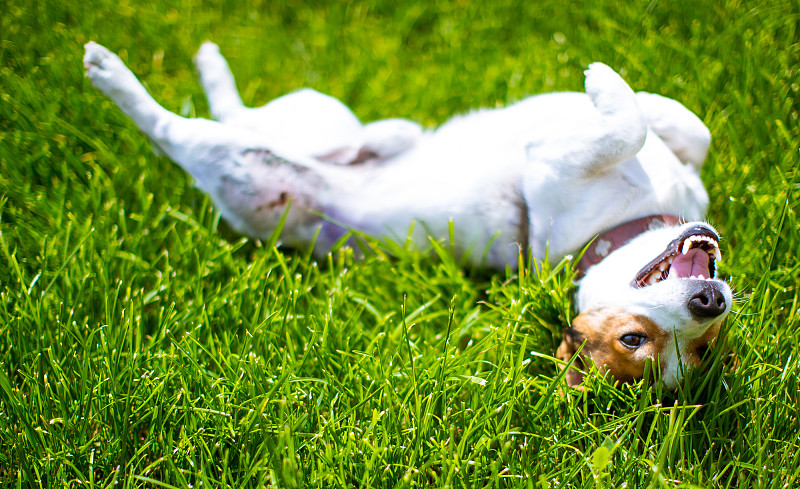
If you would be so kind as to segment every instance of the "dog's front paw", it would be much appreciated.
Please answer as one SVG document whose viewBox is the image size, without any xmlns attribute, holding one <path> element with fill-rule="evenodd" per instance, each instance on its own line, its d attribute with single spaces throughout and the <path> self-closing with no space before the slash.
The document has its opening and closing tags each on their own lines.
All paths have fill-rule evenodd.
<svg viewBox="0 0 800 489">
<path fill-rule="evenodd" d="M 586 71 L 586 78 L 585 83 L 586 91 L 602 118 L 601 123 L 604 137 L 594 142 L 598 150 L 597 154 L 602 160 L 620 162 L 631 157 L 641 148 L 644 143 L 647 132 L 647 125 L 637 104 L 635 94 L 625 81 L 613 70 L 604 64 L 600 63 L 592 63 Z"/>
<path fill-rule="evenodd" d="M 591 98 L 594 104 L 600 112 L 604 114 L 615 113 L 621 109 L 629 109 L 631 105 L 635 106 L 635 97 L 633 91 L 623 79 L 613 70 L 603 63 L 596 62 L 591 64 L 585 72 L 585 86 L 586 92 Z"/>
</svg>

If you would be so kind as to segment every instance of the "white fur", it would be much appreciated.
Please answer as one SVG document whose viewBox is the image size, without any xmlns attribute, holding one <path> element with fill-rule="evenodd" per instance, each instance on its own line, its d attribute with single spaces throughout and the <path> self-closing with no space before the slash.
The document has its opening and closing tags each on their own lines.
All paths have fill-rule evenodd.
<svg viewBox="0 0 800 489">
<path fill-rule="evenodd" d="M 496 267 L 517 266 L 520 246 L 527 241 L 535 258 L 542 259 L 548 251 L 552 260 L 576 252 L 599 232 L 633 219 L 652 214 L 674 214 L 692 222 L 703 217 L 709 200 L 698 174 L 709 145 L 711 135 L 699 119 L 676 101 L 645 93 L 635 94 L 611 68 L 596 62 L 586 71 L 586 93 L 556 93 L 531 97 L 502 109 L 481 110 L 455 118 L 434 131 L 423 131 L 416 123 L 394 119 L 364 125 L 338 100 L 308 89 L 283 96 L 258 109 L 244 108 L 227 64 L 213 43 L 204 43 L 195 60 L 213 114 L 220 122 L 182 118 L 163 109 L 116 56 L 96 43 L 88 43 L 84 62 L 90 81 L 112 99 L 171 158 L 192 175 L 198 187 L 208 193 L 232 227 L 259 239 L 271 234 L 289 199 L 292 207 L 282 237 L 290 245 L 306 245 L 321 225 L 315 253 L 324 255 L 347 228 L 404 240 L 413 221 L 418 221 L 412 240 L 424 247 L 429 237 L 444 239 L 453 221 L 457 254 L 470 253 L 471 262 Z M 679 283 L 634 290 L 628 285 L 636 270 L 659 253 L 672 230 L 644 235 L 589 271 L 579 291 L 580 308 L 613 304 L 640 311 L 679 334 L 683 327 L 696 328 L 688 314 Z M 318 216 L 323 215 L 345 227 L 339 227 Z"/>
<path fill-rule="evenodd" d="M 595 62 L 586 72 L 587 94 L 560 93 L 535 96 L 502 109 L 481 110 L 452 120 L 433 132 L 422 132 L 417 124 L 397 119 L 364 125 L 339 101 L 309 89 L 283 96 L 256 110 L 243 107 L 231 74 L 216 45 L 204 43 L 195 59 L 213 113 L 221 122 L 181 118 L 160 107 L 116 56 L 94 42 L 86 46 L 86 72 L 95 85 L 114 100 L 155 143 L 194 177 L 199 188 L 209 193 L 227 220 L 240 231 L 259 238 L 270 235 L 275 215 L 260 216 L 255 210 L 261 200 L 268 200 L 278 187 L 288 192 L 298 206 L 298 196 L 307 197 L 308 210 L 328 215 L 343 225 L 379 236 L 405 237 L 413 220 L 421 222 L 413 238 L 424 247 L 429 236 L 446 238 L 450 220 L 455 223 L 457 252 L 468 252 L 476 262 L 489 245 L 486 266 L 517 265 L 518 243 L 527 238 L 535 257 L 542 258 L 547 248 L 554 259 L 576 251 L 598 232 L 631 219 L 654 213 L 672 213 L 693 221 L 702 217 L 709 200 L 697 173 L 701 161 L 682 162 L 676 155 L 705 155 L 710 138 L 707 130 L 693 114 L 674 101 L 649 94 L 635 95 L 623 80 L 607 66 Z M 273 178 L 241 154 L 250 149 L 267 149 L 315 175 L 307 182 Z M 283 238 L 291 244 L 302 244 L 322 222 L 305 216 L 297 227 L 287 226 Z M 223 198 L 221 181 L 230 175 L 226 185 L 239 184 L 252 199 L 252 207 Z M 362 149 L 376 156 L 365 165 L 330 165 L 353 159 Z M 668 128 L 669 139 L 663 141 L 653 129 Z M 325 254 L 331 242 L 318 242 L 317 254 Z M 647 100 L 648 113 L 640 111 L 639 100 Z M 529 223 L 520 222 L 526 210 Z M 527 227 L 528 237 L 518 234 Z"/>
</svg>

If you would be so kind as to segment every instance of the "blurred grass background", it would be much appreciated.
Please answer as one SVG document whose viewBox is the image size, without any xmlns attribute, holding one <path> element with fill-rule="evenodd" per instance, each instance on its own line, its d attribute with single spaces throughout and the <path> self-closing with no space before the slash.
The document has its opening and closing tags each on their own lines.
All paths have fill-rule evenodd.
<svg viewBox="0 0 800 489">
<path fill-rule="evenodd" d="M 798 288 L 800 241 L 797 198 L 800 3 L 793 1 L 485 2 L 163 2 L 65 1 L 3 2 L 0 29 L 0 483 L 10 486 L 252 487 L 794 487 L 798 477 Z M 595 375 L 584 392 L 565 390 L 550 357 L 572 312 L 569 276 L 554 269 L 491 272 L 462 269 L 444 245 L 422 253 L 399 244 L 357 263 L 345 248 L 317 264 L 306 250 L 288 251 L 238 237 L 222 225 L 207 199 L 175 165 L 153 154 L 145 137 L 83 77 L 82 45 L 92 39 L 116 51 L 164 106 L 183 115 L 209 115 L 190 59 L 203 40 L 215 40 L 229 61 L 246 104 L 257 105 L 304 86 L 341 98 L 363 120 L 404 116 L 432 127 L 471 108 L 501 106 L 537 92 L 582 89 L 582 71 L 591 61 L 603 61 L 618 70 L 634 88 L 674 97 L 701 116 L 715 138 L 703 175 L 712 200 L 708 218 L 724 235 L 722 269 L 736 289 L 737 303 L 707 375 L 690 374 L 677 393 L 664 392 L 658 385 L 615 386 Z M 738 359 L 738 369 L 723 365 L 729 349 Z"/>
</svg>

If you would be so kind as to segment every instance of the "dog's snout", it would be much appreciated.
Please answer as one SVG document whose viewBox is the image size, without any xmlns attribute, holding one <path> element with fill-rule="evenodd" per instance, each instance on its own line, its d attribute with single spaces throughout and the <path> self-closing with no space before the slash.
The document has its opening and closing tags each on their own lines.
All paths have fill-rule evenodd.
<svg viewBox="0 0 800 489">
<path fill-rule="evenodd" d="M 695 291 L 691 296 L 688 303 L 688 307 L 692 315 L 698 319 L 706 319 L 716 317 L 724 313 L 727 307 L 726 300 L 721 290 L 713 282 L 703 281 L 698 281 L 698 286 Z"/>
</svg>

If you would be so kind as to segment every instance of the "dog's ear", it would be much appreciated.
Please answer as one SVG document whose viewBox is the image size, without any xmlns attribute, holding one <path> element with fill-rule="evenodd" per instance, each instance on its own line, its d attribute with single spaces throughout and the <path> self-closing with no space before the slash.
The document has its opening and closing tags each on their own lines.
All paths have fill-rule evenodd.
<svg viewBox="0 0 800 489">
<path fill-rule="evenodd" d="M 568 327 L 563 330 L 562 341 L 556 352 L 556 357 L 568 363 L 572 358 L 580 347 L 584 340 L 583 335 L 572 327 Z M 585 366 L 582 358 L 578 356 L 573 363 L 571 367 L 566 373 L 565 377 L 569 386 L 574 387 L 578 387 L 583 381 L 584 375 L 578 369 L 583 370 Z"/>
</svg>

